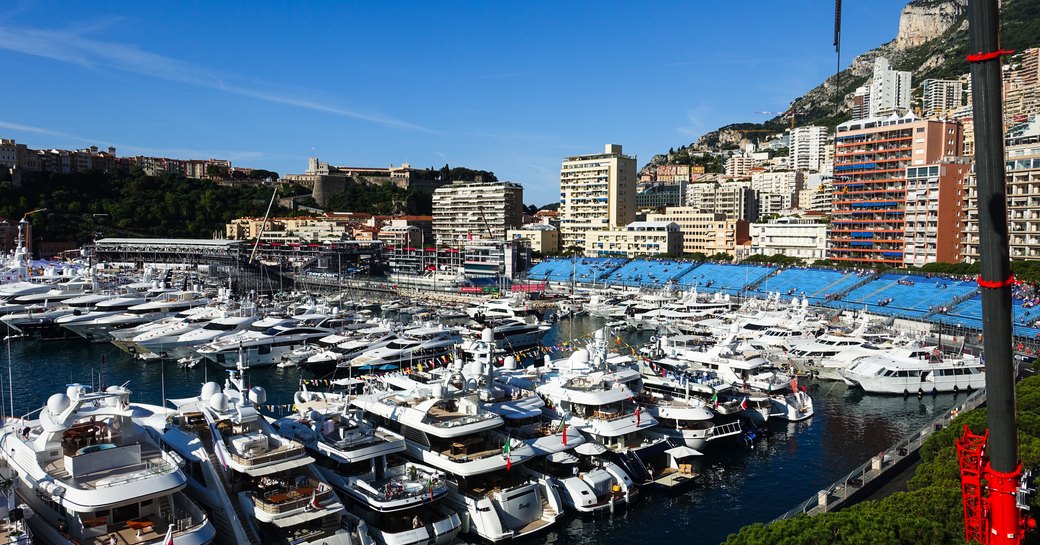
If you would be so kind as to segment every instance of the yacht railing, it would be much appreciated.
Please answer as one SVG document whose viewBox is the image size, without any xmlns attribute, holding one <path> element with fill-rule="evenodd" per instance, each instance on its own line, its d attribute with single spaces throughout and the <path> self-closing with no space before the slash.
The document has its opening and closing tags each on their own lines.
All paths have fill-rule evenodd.
<svg viewBox="0 0 1040 545">
<path fill-rule="evenodd" d="M 911 451 L 916 450 L 936 431 L 948 426 L 953 419 L 952 411 L 955 410 L 959 413 L 975 409 L 986 402 L 985 390 L 981 389 L 973 393 L 962 403 L 945 412 L 940 416 L 880 454 L 880 458 L 874 457 L 850 472 L 844 477 L 775 519 L 771 522 L 775 522 L 803 514 L 813 514 L 827 510 L 826 506 L 834 499 L 841 502 L 847 499 L 851 490 L 859 488 L 877 476 L 878 469 L 891 460 L 891 452 L 905 458 Z M 887 457 L 886 452 L 890 453 Z"/>
<path fill-rule="evenodd" d="M 332 487 L 324 486 L 322 491 L 316 492 L 320 484 L 315 481 L 309 481 L 307 487 L 295 487 L 286 491 L 275 491 L 254 495 L 253 499 L 255 506 L 265 512 L 277 514 L 294 510 L 305 506 L 316 499 L 319 503 L 332 497 Z"/>
</svg>

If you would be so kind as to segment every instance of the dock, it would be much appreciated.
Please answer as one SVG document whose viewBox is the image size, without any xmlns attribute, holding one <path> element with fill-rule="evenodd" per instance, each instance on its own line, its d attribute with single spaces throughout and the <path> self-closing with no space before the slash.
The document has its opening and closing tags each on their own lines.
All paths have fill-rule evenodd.
<svg viewBox="0 0 1040 545">
<path fill-rule="evenodd" d="M 956 415 L 983 405 L 986 399 L 985 390 L 978 390 L 970 395 L 965 401 L 956 405 L 934 420 L 889 448 L 881 452 L 829 486 L 777 518 L 773 522 L 793 517 L 803 513 L 811 516 L 821 513 L 837 511 L 863 501 L 871 499 L 884 487 L 895 479 L 902 477 L 920 460 L 919 449 L 932 434 L 948 426 Z"/>
</svg>

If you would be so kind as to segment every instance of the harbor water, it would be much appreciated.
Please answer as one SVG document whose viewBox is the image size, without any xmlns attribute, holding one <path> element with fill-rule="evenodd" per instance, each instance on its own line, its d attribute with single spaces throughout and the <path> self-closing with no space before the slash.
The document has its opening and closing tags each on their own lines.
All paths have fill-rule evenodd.
<svg viewBox="0 0 1040 545">
<path fill-rule="evenodd" d="M 770 521 L 817 492 L 963 400 L 966 394 L 916 397 L 866 395 L 841 383 L 803 381 L 814 400 L 816 415 L 806 422 L 774 424 L 751 446 L 742 441 L 710 446 L 701 461 L 702 476 L 693 488 L 679 495 L 658 494 L 641 498 L 628 508 L 593 518 L 571 516 L 529 542 L 568 545 L 629 545 L 651 538 L 655 544 L 716 544 L 746 524 Z M 4 413 L 11 413 L 12 401 L 8 393 L 13 390 L 13 412 L 17 417 L 41 408 L 50 394 L 64 391 L 68 383 L 97 384 L 99 371 L 106 385 L 129 382 L 133 401 L 157 404 L 164 398 L 195 396 L 206 379 L 222 382 L 226 372 L 218 366 L 183 368 L 173 362 L 137 361 L 110 344 L 93 344 L 80 340 L 45 341 L 15 340 L 4 342 L 5 360 L 11 368 L 2 370 Z M 269 368 L 249 371 L 247 382 L 267 388 L 269 404 L 288 406 L 301 378 L 314 378 L 295 368 Z M 596 318 L 578 318 L 558 323 L 544 341 L 548 346 L 585 335 L 603 324 Z M 634 345 L 647 339 L 635 336 L 626 339 Z M 461 541 L 474 542 L 473 538 L 462 536 Z"/>
</svg>

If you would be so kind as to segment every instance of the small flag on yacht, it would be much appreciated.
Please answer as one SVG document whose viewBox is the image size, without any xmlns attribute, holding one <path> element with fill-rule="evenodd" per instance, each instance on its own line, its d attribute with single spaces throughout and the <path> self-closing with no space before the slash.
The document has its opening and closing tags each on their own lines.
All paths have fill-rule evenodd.
<svg viewBox="0 0 1040 545">
<path fill-rule="evenodd" d="M 745 396 L 742 401 L 740 406 L 742 410 L 745 410 L 747 407 L 747 397 Z"/>
<path fill-rule="evenodd" d="M 316 495 L 318 490 L 316 488 L 312 493 L 312 498 L 309 507 L 314 510 L 321 510 L 323 507 L 319 502 Z"/>
<path fill-rule="evenodd" d="M 562 431 L 563 441 L 562 439 L 563 446 L 567 446 L 567 426 L 566 419 L 564 419 L 562 423 Z"/>
<path fill-rule="evenodd" d="M 792 392 L 798 392 L 799 388 L 798 387 L 798 381 L 797 377 L 793 377 L 790 382 L 790 385 Z"/>
<path fill-rule="evenodd" d="M 509 439 L 507 438 L 504 445 L 503 453 L 506 458 L 506 467 L 507 471 L 511 469 L 510 443 Z"/>
<path fill-rule="evenodd" d="M 172 535 L 173 529 L 173 525 L 169 523 L 166 535 L 163 542 L 163 545 L 174 545 L 174 540 Z"/>
<path fill-rule="evenodd" d="M 718 396 L 717 392 L 718 391 L 714 392 L 710 400 L 710 402 L 713 404 L 713 408 L 717 409 L 719 405 Z"/>
<path fill-rule="evenodd" d="M 430 500 L 433 500 L 434 496 L 434 486 L 433 479 L 434 478 L 430 477 L 427 484 L 428 489 L 430 498 Z"/>
<path fill-rule="evenodd" d="M 638 405 L 635 410 L 635 414 L 636 424 L 637 428 L 640 424 L 640 408 Z"/>
</svg>

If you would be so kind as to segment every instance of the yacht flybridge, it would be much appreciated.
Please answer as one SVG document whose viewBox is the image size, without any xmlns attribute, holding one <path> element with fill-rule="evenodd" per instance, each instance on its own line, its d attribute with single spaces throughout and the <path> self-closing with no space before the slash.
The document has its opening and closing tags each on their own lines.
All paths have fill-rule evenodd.
<svg viewBox="0 0 1040 545">
<path fill-rule="evenodd" d="M 141 410 L 130 405 L 127 385 L 110 387 L 103 392 L 89 392 L 86 386 L 71 383 L 66 392 L 52 395 L 35 420 L 7 419 L 0 438 L 4 458 L 17 476 L 16 492 L 35 514 L 28 522 L 35 536 L 44 542 L 58 544 L 107 544 L 113 536 L 120 543 L 137 544 L 162 543 L 169 531 L 179 545 L 201 545 L 213 541 L 216 532 L 205 511 L 182 494 L 188 479 L 180 469 L 181 457 L 160 448 L 146 430 L 132 420 Z"/>
</svg>

